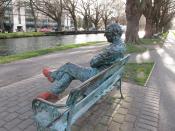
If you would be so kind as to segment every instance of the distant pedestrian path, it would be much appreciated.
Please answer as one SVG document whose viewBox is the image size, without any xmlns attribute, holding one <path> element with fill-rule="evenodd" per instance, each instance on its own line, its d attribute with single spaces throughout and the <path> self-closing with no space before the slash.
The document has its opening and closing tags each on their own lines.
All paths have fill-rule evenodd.
<svg viewBox="0 0 175 131">
<path fill-rule="evenodd" d="M 148 84 L 149 87 L 157 87 L 160 91 L 160 131 L 174 131 L 175 129 L 175 85 L 175 37 L 172 32 L 173 31 L 170 31 L 166 41 L 165 42 L 162 48 L 157 48 L 151 55 L 154 60 L 156 63 L 156 65 L 150 80 Z"/>
</svg>

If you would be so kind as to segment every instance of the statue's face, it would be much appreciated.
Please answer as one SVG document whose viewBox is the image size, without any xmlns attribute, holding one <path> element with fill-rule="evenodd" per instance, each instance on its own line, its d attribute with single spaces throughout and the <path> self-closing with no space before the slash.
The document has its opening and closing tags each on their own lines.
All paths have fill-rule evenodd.
<svg viewBox="0 0 175 131">
<path fill-rule="evenodd" d="M 113 42 L 112 33 L 110 32 L 105 32 L 105 34 L 104 34 L 106 37 L 108 42 Z"/>
<path fill-rule="evenodd" d="M 121 37 L 122 32 L 121 27 L 117 24 L 112 24 L 108 26 L 106 30 L 105 35 L 108 41 L 108 42 L 112 42 L 116 39 Z"/>
</svg>

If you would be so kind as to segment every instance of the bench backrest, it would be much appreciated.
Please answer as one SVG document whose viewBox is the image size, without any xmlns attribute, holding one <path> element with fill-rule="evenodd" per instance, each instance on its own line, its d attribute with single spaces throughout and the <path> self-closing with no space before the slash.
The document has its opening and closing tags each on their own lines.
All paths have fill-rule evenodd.
<svg viewBox="0 0 175 131">
<path fill-rule="evenodd" d="M 118 61 L 108 68 L 104 70 L 88 80 L 83 83 L 76 88 L 71 91 L 67 100 L 66 105 L 69 105 L 74 104 L 78 101 L 75 100 L 79 100 L 84 98 L 96 88 L 104 82 L 113 75 L 114 75 L 114 73 L 120 70 L 127 62 L 129 58 L 129 55 L 126 56 L 122 59 L 119 61 Z M 124 72 L 119 72 L 118 75 L 122 75 L 123 74 L 120 74 Z"/>
</svg>

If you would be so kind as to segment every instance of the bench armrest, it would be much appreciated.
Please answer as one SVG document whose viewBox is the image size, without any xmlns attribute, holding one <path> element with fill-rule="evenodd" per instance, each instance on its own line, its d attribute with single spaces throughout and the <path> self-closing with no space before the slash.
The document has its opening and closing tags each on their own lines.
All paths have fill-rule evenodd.
<svg viewBox="0 0 175 131">
<path fill-rule="evenodd" d="M 65 104 L 61 104 L 53 103 L 49 101 L 45 100 L 41 98 L 35 98 L 32 103 L 32 108 L 34 104 L 38 101 L 41 101 L 39 102 L 45 103 L 50 106 L 57 108 L 62 108 L 67 106 Z"/>
</svg>

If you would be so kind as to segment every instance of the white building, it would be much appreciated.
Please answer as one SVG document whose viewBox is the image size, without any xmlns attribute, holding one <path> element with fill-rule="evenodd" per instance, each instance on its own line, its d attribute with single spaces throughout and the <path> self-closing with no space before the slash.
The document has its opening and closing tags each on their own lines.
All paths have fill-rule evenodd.
<svg viewBox="0 0 175 131">
<path fill-rule="evenodd" d="M 34 21 L 33 17 L 31 13 L 31 9 L 24 6 L 20 6 L 20 0 L 12 0 L 12 3 L 14 3 L 14 4 L 10 4 L 6 11 L 5 16 L 5 26 L 7 29 L 8 30 L 12 30 L 13 32 L 24 31 L 24 32 L 29 31 L 34 31 Z M 57 23 L 53 20 L 46 16 L 38 12 L 37 17 L 38 15 L 37 22 L 37 28 L 39 29 L 44 28 L 55 29 L 57 27 Z M 72 24 L 71 23 L 71 19 L 67 12 L 64 11 L 62 19 L 62 28 L 63 30 L 67 30 L 71 29 Z"/>
</svg>

